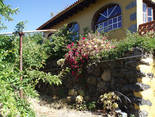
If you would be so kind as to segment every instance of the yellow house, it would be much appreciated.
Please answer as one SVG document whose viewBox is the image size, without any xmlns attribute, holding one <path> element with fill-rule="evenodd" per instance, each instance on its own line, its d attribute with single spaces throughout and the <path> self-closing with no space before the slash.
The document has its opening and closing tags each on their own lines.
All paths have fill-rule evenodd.
<svg viewBox="0 0 155 117">
<path fill-rule="evenodd" d="M 38 30 L 49 29 L 57 29 L 66 24 L 69 26 L 71 31 L 75 32 L 79 32 L 81 34 L 83 33 L 85 28 L 89 29 L 90 30 L 102 32 L 109 32 L 111 38 L 122 38 L 126 36 L 127 29 L 128 30 L 132 32 L 136 32 L 138 30 L 138 26 L 141 24 L 152 21 L 155 19 L 155 0 L 78 0 L 78 1 L 59 13 L 51 19 L 39 27 Z M 50 35 L 50 33 L 46 33 L 46 37 Z"/>
</svg>

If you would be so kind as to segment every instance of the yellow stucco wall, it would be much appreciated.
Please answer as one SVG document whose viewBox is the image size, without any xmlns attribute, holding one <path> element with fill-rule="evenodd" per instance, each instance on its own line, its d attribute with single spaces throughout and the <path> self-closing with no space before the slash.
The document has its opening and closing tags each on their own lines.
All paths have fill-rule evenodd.
<svg viewBox="0 0 155 117">
<path fill-rule="evenodd" d="M 131 20 L 130 16 L 132 16 L 130 15 L 136 13 L 137 9 L 136 5 L 128 9 L 126 7 L 132 3 L 130 2 L 136 2 L 136 0 L 98 0 L 98 1 L 90 5 L 89 7 L 85 8 L 79 12 L 75 14 L 67 19 L 66 19 L 53 27 L 50 27 L 56 29 L 57 29 L 63 25 L 64 24 L 68 24 L 73 22 L 77 22 L 79 24 L 80 28 L 80 33 L 83 33 L 83 29 L 87 27 L 88 28 L 91 30 L 92 28 L 92 21 L 94 16 L 96 12 L 97 11 L 101 8 L 111 3 L 115 3 L 119 4 L 122 10 L 122 27 L 119 29 L 114 30 L 110 32 L 110 37 L 120 39 L 121 37 L 121 39 L 125 37 L 126 35 L 127 29 L 133 25 L 133 27 L 136 26 L 137 28 L 137 20 L 135 19 L 136 20 Z"/>
<path fill-rule="evenodd" d="M 151 78 L 147 77 L 149 76 L 144 76 L 146 77 L 140 78 L 137 80 L 139 81 L 137 82 L 142 83 L 146 85 L 149 85 L 150 87 L 149 89 L 139 92 L 134 92 L 134 95 L 137 97 L 143 98 L 145 100 L 149 100 L 152 104 L 151 106 L 145 105 L 139 105 L 139 106 L 135 104 L 135 108 L 142 111 L 146 111 L 148 113 L 148 117 L 155 117 L 155 77 Z M 149 64 L 142 64 L 137 67 L 140 71 L 146 74 L 151 73 L 155 76 L 155 59 L 154 59 L 151 57 L 147 58 L 144 61 Z"/>
</svg>

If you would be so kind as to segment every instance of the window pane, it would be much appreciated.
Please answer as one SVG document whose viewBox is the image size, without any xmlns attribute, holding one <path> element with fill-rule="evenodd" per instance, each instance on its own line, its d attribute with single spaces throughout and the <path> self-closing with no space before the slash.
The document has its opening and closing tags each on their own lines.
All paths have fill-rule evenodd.
<svg viewBox="0 0 155 117">
<path fill-rule="evenodd" d="M 110 25 L 108 29 L 109 31 L 112 30 L 112 25 Z"/>
<path fill-rule="evenodd" d="M 117 21 L 117 17 L 113 18 L 113 23 L 116 23 Z"/>
<path fill-rule="evenodd" d="M 72 41 L 75 41 L 79 39 L 79 25 L 76 23 L 72 23 L 68 25 L 69 31 L 72 32 Z"/>
<path fill-rule="evenodd" d="M 120 16 L 118 16 L 118 21 L 121 21 L 122 19 L 122 17 Z"/>
<path fill-rule="evenodd" d="M 120 28 L 122 25 L 121 9 L 119 5 L 114 5 L 112 6 L 111 6 L 100 13 L 99 12 L 99 16 L 97 20 L 96 19 L 96 23 L 98 26 L 96 28 L 100 33 L 102 29 L 102 32 L 106 32 L 110 31 L 114 29 Z"/>
<path fill-rule="evenodd" d="M 103 16 L 100 16 L 98 20 L 97 21 L 98 23 L 104 20 L 105 20 L 107 19 Z"/>
<path fill-rule="evenodd" d="M 144 2 L 143 4 L 143 12 L 146 12 L 147 10 L 147 6 Z"/>
<path fill-rule="evenodd" d="M 108 21 L 108 25 L 112 24 L 112 19 L 111 19 L 109 20 Z"/>
<path fill-rule="evenodd" d="M 118 28 L 119 28 L 123 25 L 122 24 L 120 21 L 118 24 Z"/>
<path fill-rule="evenodd" d="M 104 26 L 107 26 L 108 25 L 106 20 L 104 23 Z"/>
<path fill-rule="evenodd" d="M 148 17 L 148 22 L 153 21 L 152 17 Z"/>
<path fill-rule="evenodd" d="M 147 21 L 146 13 L 144 13 L 143 16 L 143 22 L 146 23 Z"/>
<path fill-rule="evenodd" d="M 153 15 L 152 12 L 152 8 L 149 7 L 148 10 L 148 16 L 152 16 Z"/>
<path fill-rule="evenodd" d="M 114 6 L 110 14 L 110 17 L 113 17 L 117 15 L 121 14 L 121 10 L 119 6 L 117 5 L 118 6 Z"/>
<path fill-rule="evenodd" d="M 116 29 L 117 28 L 117 24 L 113 24 L 113 28 Z"/>
</svg>

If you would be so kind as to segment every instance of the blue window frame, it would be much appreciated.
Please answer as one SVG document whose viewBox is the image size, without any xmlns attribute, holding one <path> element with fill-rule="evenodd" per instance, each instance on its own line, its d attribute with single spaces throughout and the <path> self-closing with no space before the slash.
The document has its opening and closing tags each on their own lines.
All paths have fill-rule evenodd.
<svg viewBox="0 0 155 117">
<path fill-rule="evenodd" d="M 75 41 L 79 39 L 79 28 L 80 30 L 79 25 L 78 23 L 70 23 L 68 26 L 69 31 L 72 32 L 73 36 L 72 34 L 72 41 Z"/>
<path fill-rule="evenodd" d="M 122 22 L 121 9 L 119 5 L 110 5 L 112 6 L 108 7 L 102 11 L 98 13 L 98 15 L 97 19 L 95 23 L 95 30 L 97 30 L 99 32 L 108 32 L 112 30 L 117 29 L 122 27 Z"/>
</svg>

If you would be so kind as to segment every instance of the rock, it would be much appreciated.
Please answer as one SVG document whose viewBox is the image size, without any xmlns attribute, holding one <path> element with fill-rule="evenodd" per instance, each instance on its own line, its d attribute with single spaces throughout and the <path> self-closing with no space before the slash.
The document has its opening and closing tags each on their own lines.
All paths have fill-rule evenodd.
<svg viewBox="0 0 155 117">
<path fill-rule="evenodd" d="M 91 76 L 87 78 L 87 83 L 91 85 L 96 85 L 96 77 Z"/>
<path fill-rule="evenodd" d="M 51 98 L 54 100 L 58 99 L 59 98 L 55 95 Z"/>
<path fill-rule="evenodd" d="M 134 48 L 133 50 L 133 54 L 136 55 L 142 55 L 143 51 L 139 48 Z"/>
<path fill-rule="evenodd" d="M 146 100 L 138 97 L 135 97 L 132 101 L 138 105 L 143 105 L 152 106 L 152 104 L 150 100 Z"/>
<path fill-rule="evenodd" d="M 137 84 L 133 84 L 125 85 L 122 89 L 122 91 L 137 91 L 135 92 L 140 91 L 141 91 L 149 89 L 150 87 L 151 86 L 140 83 L 135 83 Z"/>
<path fill-rule="evenodd" d="M 85 94 L 83 90 L 78 90 L 78 94 L 82 96 L 85 96 Z"/>
<path fill-rule="evenodd" d="M 148 112 L 143 110 L 144 111 L 140 111 L 139 113 L 139 117 L 148 117 Z"/>
<path fill-rule="evenodd" d="M 151 65 L 153 63 L 153 59 L 152 56 L 149 57 L 141 59 L 141 62 L 145 64 Z"/>
<path fill-rule="evenodd" d="M 87 69 L 88 74 L 90 74 L 94 76 L 99 77 L 101 74 L 101 69 L 99 65 L 90 65 L 92 66 L 88 66 Z"/>
<path fill-rule="evenodd" d="M 98 82 L 97 86 L 99 89 L 103 89 L 105 86 L 105 82 L 101 81 L 102 82 Z"/>
<path fill-rule="evenodd" d="M 77 91 L 74 89 L 70 89 L 68 93 L 69 96 L 76 96 L 77 95 Z"/>
<path fill-rule="evenodd" d="M 106 81 L 110 81 L 111 79 L 111 71 L 109 70 L 105 70 L 102 74 L 101 76 L 102 80 Z"/>
<path fill-rule="evenodd" d="M 71 102 L 72 101 L 72 97 L 71 96 L 67 96 L 66 100 L 67 98 L 67 102 Z"/>
<path fill-rule="evenodd" d="M 87 102 L 88 100 L 89 102 L 90 98 L 89 96 L 85 96 L 84 98 Z"/>
<path fill-rule="evenodd" d="M 138 62 L 135 60 L 132 60 L 128 61 L 125 63 L 125 67 L 133 69 L 136 68 L 137 64 L 138 66 Z"/>
<path fill-rule="evenodd" d="M 149 78 L 153 78 L 154 76 L 154 74 L 152 73 L 147 73 L 147 75 Z"/>
<path fill-rule="evenodd" d="M 83 96 L 79 95 L 76 97 L 76 103 L 80 104 L 81 103 L 84 101 L 83 98 Z"/>
<path fill-rule="evenodd" d="M 140 64 L 142 65 L 138 65 L 137 67 L 137 71 L 138 70 L 143 73 L 145 73 L 143 74 L 152 73 L 152 68 L 148 65 Z"/>
<path fill-rule="evenodd" d="M 116 113 L 118 113 L 122 116 L 120 117 L 128 117 L 127 114 L 128 113 L 123 112 L 120 110 L 116 110 Z"/>
<path fill-rule="evenodd" d="M 136 83 L 136 85 L 138 85 L 142 90 L 146 90 L 150 88 L 150 86 L 142 83 Z"/>
</svg>

